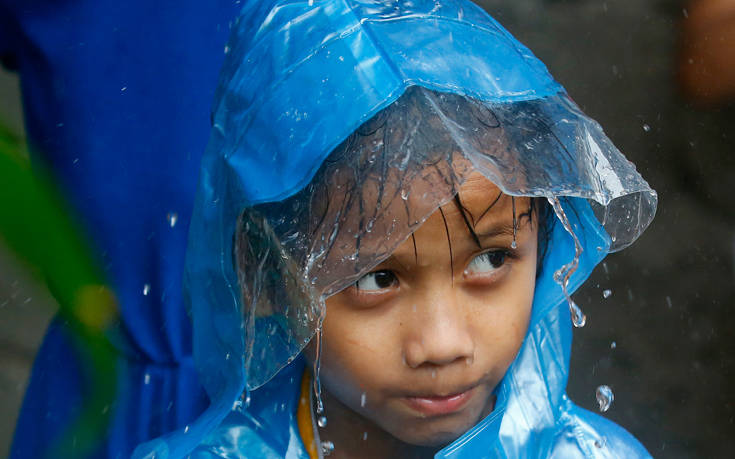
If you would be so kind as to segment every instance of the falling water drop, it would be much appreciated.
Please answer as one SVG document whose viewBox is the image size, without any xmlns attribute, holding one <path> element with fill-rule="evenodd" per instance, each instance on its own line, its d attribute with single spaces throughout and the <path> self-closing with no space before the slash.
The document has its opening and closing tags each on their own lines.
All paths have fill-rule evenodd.
<svg viewBox="0 0 735 459">
<path fill-rule="evenodd" d="M 317 421 L 318 426 L 321 428 L 323 428 L 327 426 L 327 418 L 324 416 L 320 416 Z"/>
<path fill-rule="evenodd" d="M 175 227 L 177 223 L 178 218 L 178 214 L 174 212 L 171 212 L 167 214 L 166 218 L 171 228 Z"/>
<path fill-rule="evenodd" d="M 604 412 L 608 411 L 611 405 L 614 400 L 614 395 L 610 387 L 606 385 L 602 385 L 596 388 L 596 399 L 598 403 L 600 412 Z"/>
<path fill-rule="evenodd" d="M 333 452 L 335 447 L 333 442 L 329 441 L 322 441 L 321 444 L 322 455 L 327 456 L 328 456 Z"/>
<path fill-rule="evenodd" d="M 645 132 L 650 132 L 651 128 L 651 126 L 647 124 L 644 123 L 642 127 Z"/>
<path fill-rule="evenodd" d="M 144 284 L 143 288 L 143 292 L 142 292 L 144 296 L 147 296 L 149 294 L 150 290 L 150 284 Z"/>
<path fill-rule="evenodd" d="M 612 291 L 609 289 L 607 289 L 602 292 L 603 296 L 603 298 L 607 299 L 608 298 L 612 295 Z"/>
<path fill-rule="evenodd" d="M 366 394 L 364 391 L 361 395 L 360 403 L 361 407 L 364 407 L 366 403 Z"/>
<path fill-rule="evenodd" d="M 146 373 L 144 376 L 144 384 L 146 385 L 150 384 L 150 374 Z"/>
<path fill-rule="evenodd" d="M 366 430 L 364 433 L 363 431 L 363 435 L 362 437 L 363 441 L 366 441 L 368 436 L 368 434 Z"/>
<path fill-rule="evenodd" d="M 617 346 L 615 341 L 614 341 L 610 344 L 610 348 L 612 349 L 615 349 Z"/>
</svg>

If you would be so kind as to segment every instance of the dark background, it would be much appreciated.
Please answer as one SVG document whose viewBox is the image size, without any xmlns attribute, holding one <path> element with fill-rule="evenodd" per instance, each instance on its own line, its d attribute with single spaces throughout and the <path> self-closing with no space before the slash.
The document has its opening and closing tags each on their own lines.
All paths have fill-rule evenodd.
<svg viewBox="0 0 735 459">
<path fill-rule="evenodd" d="M 735 338 L 732 331 L 735 325 L 735 203 L 731 190 L 735 183 L 735 103 L 707 109 L 692 107 L 678 88 L 676 71 L 682 24 L 687 20 L 686 2 L 679 0 L 487 0 L 478 2 L 540 57 L 586 113 L 600 122 L 607 133 L 659 193 L 659 210 L 650 228 L 631 248 L 609 256 L 574 297 L 589 318 L 586 327 L 575 331 L 568 395 L 585 408 L 596 410 L 595 387 L 605 383 L 613 389 L 616 401 L 605 415 L 628 429 L 657 457 L 729 457 L 735 448 Z M 3 249 L 0 241 L 0 457 L 7 451 L 34 354 L 55 306 L 43 287 L 33 280 L 30 272 Z M 17 78 L 0 71 L 0 121 L 22 131 Z M 609 298 L 602 298 L 605 289 L 613 291 Z"/>
</svg>

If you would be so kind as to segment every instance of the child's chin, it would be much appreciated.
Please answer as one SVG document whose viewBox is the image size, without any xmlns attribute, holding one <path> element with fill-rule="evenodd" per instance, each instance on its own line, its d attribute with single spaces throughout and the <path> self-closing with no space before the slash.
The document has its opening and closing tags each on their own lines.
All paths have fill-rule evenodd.
<svg viewBox="0 0 735 459">
<path fill-rule="evenodd" d="M 434 447 L 434 448 L 446 446 L 458 438 L 464 433 L 471 428 L 472 423 L 466 422 L 461 422 L 456 425 L 448 425 L 446 424 L 438 426 L 426 426 L 424 428 L 410 432 L 403 432 L 402 435 L 395 435 L 403 442 L 417 446 L 426 447 Z"/>
</svg>

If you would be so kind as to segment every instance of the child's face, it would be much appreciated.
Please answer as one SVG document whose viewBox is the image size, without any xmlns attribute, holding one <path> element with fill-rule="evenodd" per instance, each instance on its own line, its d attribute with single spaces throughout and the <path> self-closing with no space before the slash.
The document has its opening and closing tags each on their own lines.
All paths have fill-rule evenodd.
<svg viewBox="0 0 735 459">
<path fill-rule="evenodd" d="M 517 248 L 513 250 L 513 216 L 511 198 L 505 194 L 482 216 L 499 194 L 499 189 L 479 174 L 475 174 L 461 187 L 459 195 L 469 223 L 465 221 L 457 205 L 449 203 L 436 212 L 385 261 L 354 285 L 326 299 L 327 311 L 323 327 L 322 383 L 328 398 L 341 406 L 334 408 L 326 407 L 328 416 L 340 412 L 359 415 L 397 439 L 412 445 L 437 446 L 452 441 L 493 410 L 493 391 L 516 356 L 527 330 L 534 292 L 537 257 L 537 221 L 529 222 L 529 198 L 515 198 L 517 218 Z M 468 229 L 473 220 L 480 247 Z"/>
</svg>

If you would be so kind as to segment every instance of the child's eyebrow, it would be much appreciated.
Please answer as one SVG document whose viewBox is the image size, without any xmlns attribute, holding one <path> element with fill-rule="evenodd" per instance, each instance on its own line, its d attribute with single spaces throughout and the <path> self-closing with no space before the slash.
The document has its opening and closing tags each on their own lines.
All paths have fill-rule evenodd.
<svg viewBox="0 0 735 459">
<path fill-rule="evenodd" d="M 481 231 L 476 231 L 477 236 L 484 238 L 489 238 L 506 235 L 512 236 L 514 232 L 512 222 L 499 222 Z"/>
</svg>

